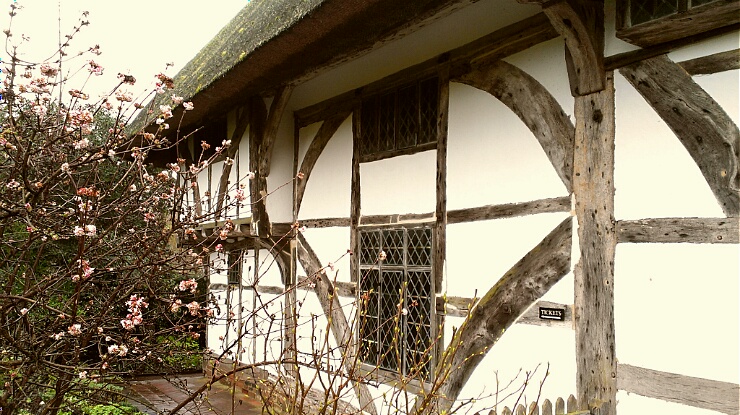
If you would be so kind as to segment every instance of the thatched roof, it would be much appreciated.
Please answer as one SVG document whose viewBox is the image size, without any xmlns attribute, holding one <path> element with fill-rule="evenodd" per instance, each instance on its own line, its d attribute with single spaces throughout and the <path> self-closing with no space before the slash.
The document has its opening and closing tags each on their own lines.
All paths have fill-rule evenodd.
<svg viewBox="0 0 740 415">
<path fill-rule="evenodd" d="M 417 0 L 411 1 L 383 0 L 252 0 L 174 77 L 176 94 L 194 102 L 195 110 L 188 113 L 184 120 L 183 131 L 188 131 L 210 119 L 220 116 L 227 110 L 245 102 L 252 95 L 271 91 L 283 84 L 319 71 L 345 59 L 371 49 L 381 40 L 399 31 L 461 3 L 470 3 L 478 0 Z M 142 114 L 132 124 L 132 130 L 148 126 L 153 120 Z M 176 120 L 182 111 L 181 107 L 175 110 Z M 169 95 L 156 98 L 165 101 L 169 100 Z"/>
</svg>

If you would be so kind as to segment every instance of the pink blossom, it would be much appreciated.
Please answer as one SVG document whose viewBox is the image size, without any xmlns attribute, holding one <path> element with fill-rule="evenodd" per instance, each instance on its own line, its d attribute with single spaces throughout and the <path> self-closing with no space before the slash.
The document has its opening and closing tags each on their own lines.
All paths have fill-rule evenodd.
<svg viewBox="0 0 740 415">
<path fill-rule="evenodd" d="M 191 278 L 191 279 L 181 281 L 179 284 L 179 290 L 182 291 L 190 290 L 191 293 L 195 293 L 197 289 L 198 285 L 196 281 L 195 280 Z"/>
<path fill-rule="evenodd" d="M 74 324 L 68 327 L 68 333 L 73 336 L 77 336 L 81 334 L 81 324 Z"/>
<path fill-rule="evenodd" d="M 133 330 L 134 328 L 134 324 L 132 320 L 128 319 L 125 319 L 121 320 L 121 322 L 122 327 L 126 330 Z"/>
<path fill-rule="evenodd" d="M 88 71 L 92 74 L 98 76 L 102 75 L 104 69 L 103 67 L 92 60 L 88 61 L 89 66 Z"/>
<path fill-rule="evenodd" d="M 184 109 L 187 111 L 193 110 L 194 108 L 194 106 L 192 102 L 184 102 L 183 105 Z"/>
<path fill-rule="evenodd" d="M 200 313 L 199 312 L 200 307 L 198 302 L 194 301 L 192 302 L 187 304 L 187 307 L 189 311 L 192 316 L 196 316 Z"/>
</svg>

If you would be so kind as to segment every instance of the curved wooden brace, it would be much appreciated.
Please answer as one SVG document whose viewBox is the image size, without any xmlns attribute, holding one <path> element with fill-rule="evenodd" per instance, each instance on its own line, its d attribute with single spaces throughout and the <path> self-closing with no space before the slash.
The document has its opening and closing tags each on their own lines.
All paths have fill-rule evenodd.
<svg viewBox="0 0 740 415">
<path fill-rule="evenodd" d="M 236 127 L 230 139 L 231 140 L 231 144 L 224 154 L 226 158 L 233 159 L 237 152 L 243 137 L 249 124 L 249 115 L 247 110 L 243 109 L 242 111 L 237 111 L 237 122 Z M 224 207 L 225 198 L 228 191 L 229 182 L 228 181 L 232 167 L 232 164 L 224 163 L 219 183 L 216 211 L 220 217 L 220 213 Z"/>
<path fill-rule="evenodd" d="M 312 171 L 319 157 L 334 134 L 352 112 L 345 110 L 325 120 L 311 143 L 304 157 L 299 170 L 305 176 L 297 183 L 296 202 L 296 212 L 300 212 L 300 209 L 306 186 Z"/>
<path fill-rule="evenodd" d="M 603 61 L 604 33 L 603 23 L 604 19 L 604 5 L 603 1 L 583 0 L 564 0 L 545 4 L 543 10 L 558 33 L 564 38 L 566 46 L 566 61 L 570 82 L 571 92 L 574 97 L 585 95 L 603 90 L 605 86 L 604 65 Z"/>
<path fill-rule="evenodd" d="M 697 164 L 727 217 L 736 217 L 740 215 L 740 175 L 738 171 L 738 160 L 740 156 L 740 131 L 738 127 L 717 102 L 691 78 L 686 71 L 664 55 L 636 63 L 622 68 L 620 72 L 651 106 L 676 135 Z"/>
<path fill-rule="evenodd" d="M 298 233 L 297 257 L 309 277 L 317 279 L 314 289 L 323 311 L 331 325 L 331 331 L 337 344 L 341 350 L 345 370 L 347 374 L 352 374 L 355 370 L 356 361 L 355 356 L 355 348 L 352 340 L 354 335 L 351 331 L 347 319 L 335 293 L 333 285 L 325 273 L 321 273 L 322 267 L 320 260 L 302 234 Z M 377 411 L 372 397 L 366 384 L 351 378 L 355 391 L 359 397 L 360 409 L 365 413 L 376 415 Z"/>
<path fill-rule="evenodd" d="M 477 67 L 465 74 L 458 77 L 454 80 L 488 92 L 498 99 L 513 111 L 535 135 L 557 173 L 570 193 L 572 189 L 573 153 L 573 145 L 575 133 L 574 126 L 557 101 L 539 82 L 518 67 L 503 61 L 497 61 L 489 65 Z"/>
<path fill-rule="evenodd" d="M 260 149 L 259 170 L 261 174 L 265 178 L 269 176 L 271 163 L 272 150 L 276 139 L 279 126 L 286 107 L 293 90 L 293 86 L 287 85 L 279 89 L 271 104 L 269 113 L 267 117 L 267 121 L 261 138 Z"/>
<path fill-rule="evenodd" d="M 440 391 L 440 397 L 437 410 L 442 411 L 450 409 L 472 373 L 492 347 L 521 314 L 571 270 L 572 218 L 568 217 L 507 272 L 488 291 L 473 309 L 470 316 L 457 331 L 436 367 L 437 376 L 448 376 Z M 414 412 L 426 413 L 425 408 L 420 408 L 418 399 Z"/>
</svg>

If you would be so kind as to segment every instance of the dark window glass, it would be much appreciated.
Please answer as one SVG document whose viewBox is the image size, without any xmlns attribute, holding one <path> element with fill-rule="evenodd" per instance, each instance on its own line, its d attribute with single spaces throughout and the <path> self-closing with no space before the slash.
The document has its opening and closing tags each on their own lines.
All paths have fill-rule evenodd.
<svg viewBox="0 0 740 415">
<path fill-rule="evenodd" d="M 228 284 L 239 284 L 241 279 L 242 273 L 243 251 L 238 250 L 228 252 Z"/>
<path fill-rule="evenodd" d="M 362 156 L 371 156 L 399 150 L 412 149 L 417 145 L 435 142 L 437 138 L 437 124 L 439 101 L 439 79 L 435 77 L 402 86 L 397 89 L 379 95 L 368 97 L 362 101 L 360 113 L 360 151 Z"/>
<path fill-rule="evenodd" d="M 360 356 L 363 362 L 388 370 L 396 371 L 415 377 L 428 378 L 431 372 L 432 358 L 432 318 L 433 314 L 432 259 L 433 242 L 431 227 L 417 227 L 413 228 L 392 228 L 376 230 L 363 230 L 359 231 L 360 249 L 359 299 L 361 318 L 359 331 L 360 345 Z M 381 251 L 385 258 L 380 261 Z"/>
</svg>

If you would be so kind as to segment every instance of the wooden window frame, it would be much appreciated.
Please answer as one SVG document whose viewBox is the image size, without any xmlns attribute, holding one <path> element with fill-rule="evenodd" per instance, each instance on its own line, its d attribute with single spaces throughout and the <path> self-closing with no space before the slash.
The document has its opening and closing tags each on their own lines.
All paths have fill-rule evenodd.
<svg viewBox="0 0 740 415">
<path fill-rule="evenodd" d="M 679 0 L 679 12 L 632 26 L 630 20 L 630 0 L 617 0 L 616 27 L 616 33 L 617 37 L 629 43 L 643 47 L 655 45 L 676 40 L 682 38 L 696 35 L 716 29 L 735 24 L 740 23 L 740 0 L 718 0 L 692 7 L 691 0 Z"/>
<path fill-rule="evenodd" d="M 428 320 L 420 324 L 428 324 L 429 328 L 428 334 L 429 344 L 425 347 L 430 348 L 428 354 L 430 358 L 428 372 L 422 376 L 418 375 L 409 381 L 411 385 L 423 388 L 428 386 L 433 379 L 434 371 L 438 358 L 439 319 L 436 303 L 434 249 L 436 245 L 433 222 L 423 222 L 411 224 L 402 224 L 361 226 L 357 231 L 359 245 L 361 238 L 360 233 L 372 231 L 388 232 L 404 230 L 404 242 L 403 251 L 404 259 L 402 264 L 386 266 L 390 272 L 398 272 L 403 269 L 404 277 L 404 283 L 408 281 L 408 272 L 428 272 L 429 278 L 429 291 L 424 293 L 429 302 L 427 311 Z M 405 343 L 406 339 L 406 331 L 409 322 L 404 319 L 403 328 L 404 336 L 399 339 L 403 344 L 401 350 L 402 357 L 401 368 L 395 369 L 384 368 L 379 364 L 380 357 L 374 362 L 365 361 L 362 357 L 362 347 L 360 335 L 360 321 L 356 330 L 358 354 L 361 372 L 367 379 L 371 379 L 381 383 L 396 383 L 400 374 L 409 380 L 406 366 L 409 353 Z M 409 265 L 408 261 L 409 241 L 407 236 L 409 231 L 417 230 L 428 231 L 431 242 L 428 265 L 418 266 Z M 358 257 L 357 299 L 359 308 L 358 315 L 362 314 L 363 293 L 363 275 L 370 271 L 380 269 L 381 274 L 383 269 L 382 260 L 372 264 L 362 263 L 362 245 Z M 390 344 L 380 344 L 379 354 L 389 349 Z M 404 291 L 404 297 L 408 296 L 410 292 Z"/>
</svg>

